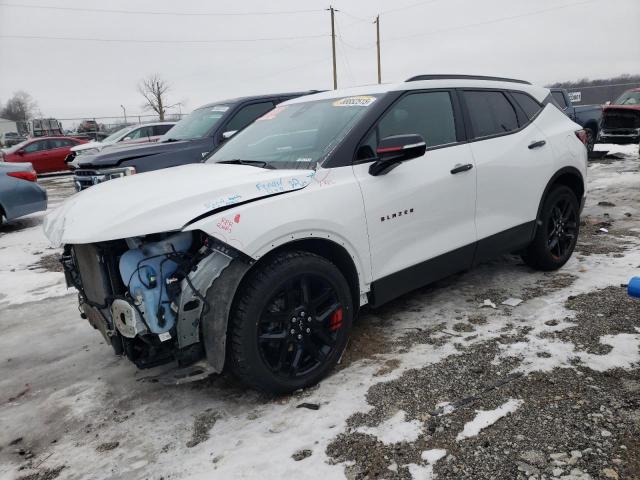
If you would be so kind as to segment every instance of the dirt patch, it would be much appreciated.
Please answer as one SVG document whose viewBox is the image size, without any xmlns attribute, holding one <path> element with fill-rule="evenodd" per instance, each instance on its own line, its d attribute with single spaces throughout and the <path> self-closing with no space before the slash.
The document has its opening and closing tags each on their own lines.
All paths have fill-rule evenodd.
<svg viewBox="0 0 640 480">
<path fill-rule="evenodd" d="M 637 333 L 635 329 L 640 325 L 640 302 L 628 296 L 625 289 L 621 287 L 608 287 L 603 289 L 575 296 L 569 297 L 565 304 L 566 308 L 577 311 L 576 318 L 569 321 L 575 322 L 576 326 L 553 333 L 552 337 L 571 342 L 576 346 L 576 350 L 582 350 L 592 353 L 602 355 L 608 353 L 612 348 L 608 345 L 604 345 L 599 342 L 600 337 L 607 335 L 614 335 L 622 333 Z"/>
<path fill-rule="evenodd" d="M 493 361 L 499 349 L 497 342 L 488 342 L 468 349 L 464 354 L 450 357 L 432 366 L 406 372 L 396 380 L 375 385 L 368 391 L 367 400 L 373 408 L 366 413 L 356 413 L 347 420 L 348 428 L 327 447 L 327 455 L 336 463 L 348 461 L 354 462 L 344 469 L 350 478 L 411 479 L 410 464 L 426 467 L 421 452 L 433 449 L 446 449 L 446 456 L 433 466 L 438 479 L 488 479 L 503 478 L 524 479 L 567 475 L 571 472 L 602 479 L 602 470 L 611 469 L 622 478 L 640 478 L 636 459 L 640 457 L 639 442 L 628 441 L 640 436 L 640 399 L 632 386 L 640 380 L 640 373 L 617 370 L 601 373 L 585 369 L 557 369 L 548 373 L 535 373 L 525 376 L 508 373 L 519 363 L 515 358 L 496 366 Z M 364 427 L 376 427 L 400 411 L 405 411 L 405 421 L 419 421 L 420 432 L 416 440 L 385 444 L 374 435 L 358 431 Z M 458 435 L 476 415 L 476 410 L 493 411 L 511 400 L 521 400 L 520 407 L 470 438 L 458 440 Z"/>
<path fill-rule="evenodd" d="M 631 248 L 635 248 L 635 243 L 628 238 L 631 237 L 639 237 L 640 233 L 633 230 L 626 225 L 624 221 L 616 222 L 605 214 L 605 216 L 592 217 L 588 216 L 583 217 L 581 221 L 580 232 L 576 247 L 576 251 L 585 256 L 594 254 L 603 255 L 619 255 Z"/>
<path fill-rule="evenodd" d="M 103 443 L 99 445 L 96 447 L 96 451 L 100 453 L 113 450 L 119 446 L 119 441 L 114 441 L 116 442 L 109 442 Z"/>
<path fill-rule="evenodd" d="M 337 367 L 338 370 L 344 369 L 360 359 L 373 358 L 377 355 L 390 352 L 390 346 L 383 327 L 375 322 L 371 315 L 363 315 L 357 320 L 353 326 L 349 342 Z"/>
<path fill-rule="evenodd" d="M 40 269 L 52 272 L 63 272 L 63 268 L 60 260 L 60 256 L 59 252 L 54 254 L 48 254 L 44 255 L 35 263 L 28 268 L 32 270 Z"/>
<path fill-rule="evenodd" d="M 21 476 L 16 480 L 53 480 L 57 478 L 65 467 L 64 465 L 50 469 L 46 468 L 41 470 L 37 472 L 26 475 Z"/>
<path fill-rule="evenodd" d="M 219 414 L 211 409 L 207 409 L 206 411 L 195 417 L 193 428 L 192 437 L 186 444 L 187 448 L 191 448 L 209 439 L 209 432 L 219 418 Z"/>
</svg>

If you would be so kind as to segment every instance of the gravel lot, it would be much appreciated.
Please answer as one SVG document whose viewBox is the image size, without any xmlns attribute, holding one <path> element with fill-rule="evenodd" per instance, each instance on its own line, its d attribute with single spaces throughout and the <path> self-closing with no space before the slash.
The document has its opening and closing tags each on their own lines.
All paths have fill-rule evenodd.
<svg viewBox="0 0 640 480">
<path fill-rule="evenodd" d="M 158 371 L 138 371 L 126 360 L 117 357 L 77 313 L 74 294 L 66 289 L 54 257 L 59 251 L 48 248 L 39 226 L 43 215 L 34 215 L 0 229 L 0 479 L 69 479 L 292 478 L 413 479 L 640 479 L 640 301 L 627 298 L 623 285 L 640 267 L 640 166 L 636 146 L 589 163 L 589 198 L 583 216 L 578 251 L 563 270 L 548 274 L 530 271 L 516 256 L 506 256 L 412 293 L 378 309 L 363 312 L 338 370 L 318 386 L 283 398 L 270 398 L 244 389 L 226 374 L 188 385 L 163 386 L 149 378 Z M 72 193 L 68 177 L 44 180 L 53 206 Z M 518 306 L 503 305 L 505 299 L 523 299 Z M 496 306 L 481 306 L 487 299 Z"/>
</svg>

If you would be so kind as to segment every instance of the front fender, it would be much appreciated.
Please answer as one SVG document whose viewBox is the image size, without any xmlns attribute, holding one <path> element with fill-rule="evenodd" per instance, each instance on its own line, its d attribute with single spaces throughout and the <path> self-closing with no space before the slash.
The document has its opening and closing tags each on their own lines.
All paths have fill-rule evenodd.
<svg viewBox="0 0 640 480">
<path fill-rule="evenodd" d="M 306 188 L 236 206 L 188 225 L 187 230 L 200 230 L 257 260 L 276 248 L 290 242 L 305 239 L 326 239 L 343 247 L 352 258 L 357 270 L 361 292 L 368 292 L 371 281 L 371 264 L 366 221 L 362 196 L 351 167 L 339 167 L 331 169 L 319 169 L 312 178 L 311 182 Z"/>
</svg>

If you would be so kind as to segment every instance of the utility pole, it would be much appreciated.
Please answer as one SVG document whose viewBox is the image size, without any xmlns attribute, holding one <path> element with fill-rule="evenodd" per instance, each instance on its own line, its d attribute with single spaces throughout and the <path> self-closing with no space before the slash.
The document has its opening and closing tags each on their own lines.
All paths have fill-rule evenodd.
<svg viewBox="0 0 640 480">
<path fill-rule="evenodd" d="M 377 57 L 377 74 L 378 84 L 381 84 L 381 67 L 380 44 L 380 21 L 378 14 L 374 22 L 376 25 L 376 35 Z"/>
<path fill-rule="evenodd" d="M 126 126 L 127 122 L 126 109 L 122 104 L 120 105 L 123 111 L 124 115 L 124 123 Z"/>
<path fill-rule="evenodd" d="M 331 18 L 331 27 L 332 47 L 333 69 L 333 90 L 337 89 L 337 74 L 336 59 L 335 26 L 335 12 L 339 10 L 335 10 L 331 5 L 329 9 Z"/>
</svg>

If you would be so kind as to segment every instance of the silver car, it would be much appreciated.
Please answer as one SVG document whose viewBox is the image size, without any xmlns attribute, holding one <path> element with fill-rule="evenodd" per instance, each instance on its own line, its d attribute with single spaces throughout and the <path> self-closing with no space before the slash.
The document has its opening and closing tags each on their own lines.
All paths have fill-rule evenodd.
<svg viewBox="0 0 640 480">
<path fill-rule="evenodd" d="M 14 163 L 0 162 L 0 225 L 7 221 L 29 214 L 47 209 L 47 191 L 37 184 L 37 175 L 30 163 Z"/>
</svg>

